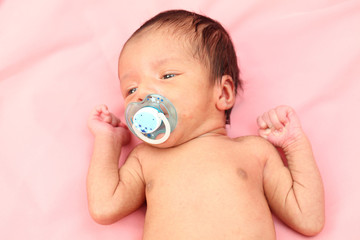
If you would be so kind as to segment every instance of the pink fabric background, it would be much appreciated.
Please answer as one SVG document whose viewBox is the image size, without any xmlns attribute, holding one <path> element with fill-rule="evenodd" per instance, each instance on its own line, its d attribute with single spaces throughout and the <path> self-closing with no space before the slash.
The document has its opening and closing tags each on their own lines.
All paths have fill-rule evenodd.
<svg viewBox="0 0 360 240">
<path fill-rule="evenodd" d="M 140 24 L 160 11 L 175 8 L 183 8 L 200 12 L 218 20 L 228 29 L 235 43 L 245 85 L 245 92 L 238 100 L 232 116 L 232 125 L 229 129 L 230 136 L 256 134 L 256 117 L 264 111 L 279 104 L 288 104 L 296 109 L 312 142 L 315 155 L 325 184 L 327 221 L 324 231 L 313 239 L 335 240 L 342 239 L 360 239 L 360 197 L 359 186 L 360 178 L 359 147 L 360 125 L 360 0 L 319 0 L 313 1 L 295 0 L 291 1 L 245 0 L 130 1 L 61 0 L 41 1 L 0 0 L 0 239 L 141 239 L 145 208 L 141 209 L 111 226 L 100 226 L 93 222 L 87 211 L 85 182 L 92 146 L 92 137 L 86 127 L 87 115 L 96 104 L 105 103 L 117 114 L 122 117 L 122 101 L 117 78 L 117 58 L 123 43 Z M 306 239 L 276 220 L 277 239 Z M 134 142 L 124 150 L 124 155 L 134 146 Z"/>
</svg>

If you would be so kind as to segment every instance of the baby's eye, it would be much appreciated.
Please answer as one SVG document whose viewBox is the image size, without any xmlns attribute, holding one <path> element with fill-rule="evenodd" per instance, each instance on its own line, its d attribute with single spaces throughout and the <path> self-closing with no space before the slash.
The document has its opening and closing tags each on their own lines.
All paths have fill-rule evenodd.
<svg viewBox="0 0 360 240">
<path fill-rule="evenodd" d="M 167 74 L 163 75 L 162 79 L 168 79 L 176 76 L 176 74 Z"/>
<path fill-rule="evenodd" d="M 137 88 L 133 88 L 128 91 L 128 95 L 130 95 L 136 92 Z"/>
</svg>

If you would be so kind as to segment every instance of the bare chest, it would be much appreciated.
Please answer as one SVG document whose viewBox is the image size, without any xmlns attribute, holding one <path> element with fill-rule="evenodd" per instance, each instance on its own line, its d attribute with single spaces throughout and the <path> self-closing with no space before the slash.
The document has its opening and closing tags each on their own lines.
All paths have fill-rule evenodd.
<svg viewBox="0 0 360 240">
<path fill-rule="evenodd" d="M 197 146 L 163 151 L 151 154 L 151 159 L 143 165 L 143 171 L 146 184 L 147 213 L 145 226 L 147 232 L 157 232 L 156 226 L 162 226 L 162 233 L 178 233 L 182 236 L 191 236 L 195 233 L 199 235 L 204 233 L 211 234 L 201 239 L 211 239 L 219 234 L 231 232 L 235 236 L 226 239 L 235 239 L 239 236 L 243 236 L 253 231 L 257 233 L 266 232 L 272 232 L 271 215 L 262 188 L 262 172 L 255 156 L 243 149 L 235 149 L 230 145 L 209 145 L 201 147 Z M 249 222 L 253 222 L 256 229 L 248 229 Z M 180 236 L 179 239 L 187 239 Z M 259 225 L 259 221 L 264 223 Z"/>
<path fill-rule="evenodd" d="M 246 192 L 251 193 L 257 191 L 262 191 L 262 171 L 255 156 L 243 149 L 237 148 L 230 143 L 225 144 L 212 142 L 207 144 L 190 145 L 173 149 L 159 150 L 149 155 L 149 159 L 143 164 L 143 168 L 144 178 L 146 182 L 146 193 L 148 201 L 154 197 L 175 198 L 178 200 L 189 201 L 201 199 L 207 197 L 220 200 L 223 197 L 233 196 L 235 198 L 242 192 Z"/>
</svg>

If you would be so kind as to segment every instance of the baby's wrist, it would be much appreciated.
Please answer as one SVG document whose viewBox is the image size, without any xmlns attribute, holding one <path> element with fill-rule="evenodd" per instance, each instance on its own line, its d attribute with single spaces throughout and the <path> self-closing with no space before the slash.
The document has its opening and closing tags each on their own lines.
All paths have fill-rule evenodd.
<svg viewBox="0 0 360 240">
<path fill-rule="evenodd" d="M 98 144 L 105 144 L 111 146 L 113 146 L 120 149 L 122 146 L 122 141 L 121 136 L 118 136 L 114 134 L 106 133 L 99 133 L 94 136 L 95 138 L 95 143 Z"/>
<path fill-rule="evenodd" d="M 283 150 L 286 155 L 298 152 L 299 151 L 306 151 L 310 149 L 311 149 L 311 147 L 308 139 L 304 132 L 301 131 L 292 138 L 285 142 L 283 146 L 282 147 Z"/>
</svg>

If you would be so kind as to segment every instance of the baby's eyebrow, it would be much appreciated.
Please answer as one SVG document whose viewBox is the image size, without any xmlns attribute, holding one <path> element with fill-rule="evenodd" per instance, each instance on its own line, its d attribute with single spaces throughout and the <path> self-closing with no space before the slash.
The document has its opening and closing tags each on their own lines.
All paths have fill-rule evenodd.
<svg viewBox="0 0 360 240">
<path fill-rule="evenodd" d="M 152 66 L 155 67 L 157 67 L 165 64 L 169 62 L 177 62 L 182 61 L 178 58 L 174 57 L 166 57 L 168 58 L 157 59 L 156 61 L 152 62 Z"/>
<path fill-rule="evenodd" d="M 119 78 L 120 82 L 123 81 L 128 78 L 133 76 L 134 75 L 136 74 L 132 71 L 128 72 L 125 72 L 127 73 L 121 74 L 119 72 Z"/>
<path fill-rule="evenodd" d="M 122 81 L 130 76 L 129 75 L 127 72 L 126 74 L 122 75 L 119 74 L 119 80 Z"/>
</svg>

